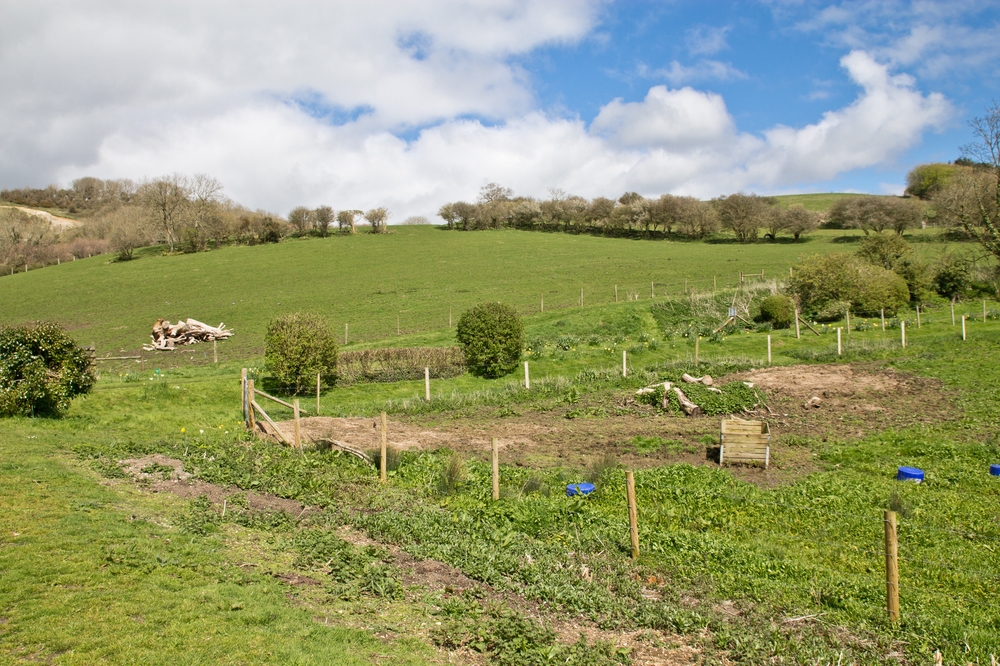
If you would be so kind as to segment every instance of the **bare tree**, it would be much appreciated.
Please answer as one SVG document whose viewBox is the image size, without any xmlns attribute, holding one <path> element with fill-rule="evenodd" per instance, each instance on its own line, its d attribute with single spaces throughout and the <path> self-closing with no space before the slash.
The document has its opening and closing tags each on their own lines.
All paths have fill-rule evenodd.
<svg viewBox="0 0 1000 666">
<path fill-rule="evenodd" d="M 513 190 L 509 188 L 501 186 L 497 183 L 491 182 L 481 188 L 479 194 L 478 203 L 482 204 L 500 201 L 510 201 L 513 197 Z"/>
<path fill-rule="evenodd" d="M 679 231 L 686 236 L 692 238 L 703 238 L 709 234 L 717 232 L 719 228 L 719 222 L 716 210 L 710 203 L 701 201 L 693 197 L 678 197 L 678 218 L 677 223 Z"/>
<path fill-rule="evenodd" d="M 809 211 L 801 204 L 793 204 L 783 211 L 783 216 L 785 220 L 784 228 L 791 233 L 796 241 L 804 234 L 808 233 L 816 229 L 819 224 L 819 217 L 816 213 Z"/>
<path fill-rule="evenodd" d="M 311 210 L 303 206 L 292 209 L 288 216 L 288 222 L 295 230 L 298 236 L 303 236 L 311 225 Z"/>
<path fill-rule="evenodd" d="M 722 227 L 732 231 L 740 243 L 757 242 L 760 227 L 764 226 L 772 208 L 767 199 L 754 194 L 737 193 L 714 200 Z"/>
<path fill-rule="evenodd" d="M 148 209 L 138 206 L 121 206 L 108 215 L 111 228 L 110 239 L 110 248 L 118 253 L 118 260 L 127 261 L 132 259 L 134 250 L 148 245 L 152 242 L 154 234 L 154 224 L 150 217 Z"/>
<path fill-rule="evenodd" d="M 387 227 L 387 223 L 390 213 L 387 208 L 381 207 L 364 212 L 364 218 L 372 225 L 372 234 L 381 234 L 388 233 Z"/>
<path fill-rule="evenodd" d="M 334 212 L 332 208 L 328 206 L 321 206 L 312 211 L 312 219 L 315 227 L 318 231 L 321 237 L 326 238 L 328 235 L 330 226 L 334 220 Z"/>
<path fill-rule="evenodd" d="M 172 253 L 175 249 L 178 238 L 178 231 L 181 227 L 190 202 L 188 198 L 190 186 L 188 179 L 179 173 L 144 182 L 139 188 L 138 196 L 141 203 L 150 213 L 162 231 Z"/>
<path fill-rule="evenodd" d="M 363 213 L 359 210 L 341 210 L 336 214 L 336 219 L 341 232 L 345 233 L 356 234 L 356 218 Z"/>
<path fill-rule="evenodd" d="M 939 209 L 972 236 L 991 254 L 1000 259 L 1000 106 L 995 99 L 983 117 L 974 118 L 969 124 L 977 141 L 962 147 L 963 156 L 981 165 L 958 173 L 936 200 Z"/>
<path fill-rule="evenodd" d="M 839 226 L 847 228 L 860 228 L 866 236 L 870 233 L 882 233 L 890 229 L 901 235 L 908 228 L 919 226 L 923 215 L 923 207 L 918 200 L 887 196 L 859 196 L 837 200 L 830 210 L 830 219 Z"/>
</svg>

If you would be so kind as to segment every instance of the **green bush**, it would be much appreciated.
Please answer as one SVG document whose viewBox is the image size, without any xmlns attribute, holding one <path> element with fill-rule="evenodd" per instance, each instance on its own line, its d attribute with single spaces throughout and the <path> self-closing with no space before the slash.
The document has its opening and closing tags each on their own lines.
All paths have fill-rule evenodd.
<svg viewBox="0 0 1000 666">
<path fill-rule="evenodd" d="M 31 327 L 0 327 L 0 416 L 55 416 L 68 407 L 73 397 L 91 391 L 96 379 L 88 353 L 77 345 L 57 324 L 39 323 Z"/>
<path fill-rule="evenodd" d="M 934 288 L 940 295 L 950 299 L 959 298 L 969 292 L 972 286 L 972 272 L 968 261 L 963 258 L 947 255 L 942 262 L 935 275 L 933 281 Z"/>
<path fill-rule="evenodd" d="M 860 314 L 876 314 L 883 308 L 889 313 L 907 303 L 910 295 L 906 282 L 897 274 L 879 266 L 875 266 L 853 255 L 834 253 L 826 256 L 814 255 L 802 261 L 794 267 L 790 285 L 792 292 L 798 296 L 803 311 L 814 314 L 823 310 L 833 302 L 840 301 L 850 303 L 851 311 Z"/>
<path fill-rule="evenodd" d="M 767 297 L 761 302 L 760 309 L 760 319 L 765 322 L 770 322 L 774 328 L 787 328 L 794 323 L 795 309 L 795 303 L 790 297 L 783 295 L 773 295 Z"/>
<path fill-rule="evenodd" d="M 524 346 L 524 330 L 520 317 L 514 309 L 501 303 L 488 302 L 480 304 L 462 314 L 457 326 L 457 339 L 465 354 L 467 366 L 472 373 L 485 377 L 498 377 L 511 373 L 518 365 Z"/>
<path fill-rule="evenodd" d="M 886 234 L 874 233 L 863 237 L 859 244 L 857 256 L 877 266 L 892 270 L 898 260 L 912 252 L 911 245 L 899 234 Z"/>
<path fill-rule="evenodd" d="M 265 339 L 265 366 L 279 385 L 296 393 L 314 385 L 318 372 L 328 384 L 336 381 L 338 350 L 335 334 L 329 323 L 319 316 L 311 313 L 292 313 L 273 319 L 268 326 Z"/>
</svg>

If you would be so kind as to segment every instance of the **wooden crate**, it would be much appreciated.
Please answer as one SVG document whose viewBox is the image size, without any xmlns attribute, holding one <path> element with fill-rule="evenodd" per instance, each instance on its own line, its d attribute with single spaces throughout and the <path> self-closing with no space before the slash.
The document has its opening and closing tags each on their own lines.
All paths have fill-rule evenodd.
<svg viewBox="0 0 1000 666">
<path fill-rule="evenodd" d="M 726 462 L 763 462 L 766 469 L 769 464 L 769 449 L 770 433 L 768 423 L 760 421 L 747 421 L 736 419 L 721 421 L 720 448 L 720 466 Z"/>
</svg>

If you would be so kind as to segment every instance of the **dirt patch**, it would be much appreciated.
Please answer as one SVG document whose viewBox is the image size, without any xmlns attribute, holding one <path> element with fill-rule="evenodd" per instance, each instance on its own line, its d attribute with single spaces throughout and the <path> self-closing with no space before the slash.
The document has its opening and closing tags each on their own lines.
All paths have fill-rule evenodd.
<svg viewBox="0 0 1000 666">
<path fill-rule="evenodd" d="M 183 461 L 158 454 L 138 458 L 121 460 L 122 469 L 134 479 L 143 483 L 152 492 L 166 492 L 184 498 L 195 498 L 204 495 L 214 504 L 222 505 L 227 498 L 244 491 L 234 486 L 225 487 L 196 479 L 189 473 L 183 471 Z M 306 507 L 297 501 L 278 497 L 270 494 L 247 491 L 246 495 L 249 508 L 259 511 L 282 511 L 293 516 L 303 515 Z"/>
</svg>

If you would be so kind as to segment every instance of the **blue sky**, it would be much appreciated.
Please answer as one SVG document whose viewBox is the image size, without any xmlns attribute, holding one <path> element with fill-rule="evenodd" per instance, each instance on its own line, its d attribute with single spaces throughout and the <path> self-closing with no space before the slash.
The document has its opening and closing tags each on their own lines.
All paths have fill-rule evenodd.
<svg viewBox="0 0 1000 666">
<path fill-rule="evenodd" d="M 221 179 L 232 199 L 282 213 L 297 205 L 363 208 L 386 204 L 398 222 L 408 215 L 433 215 L 443 202 L 474 198 L 481 185 L 495 180 L 525 195 L 545 197 L 551 188 L 590 197 L 634 190 L 649 196 L 667 192 L 709 197 L 741 190 L 770 193 L 822 191 L 900 192 L 908 170 L 920 162 L 953 160 L 970 137 L 966 123 L 1000 95 L 1000 11 L 996 3 L 772 0 L 761 2 L 604 2 L 600 0 L 453 0 L 342 2 L 185 2 L 170 4 L 107 0 L 84 3 L 51 1 L 12 3 L 0 28 L 0 72 L 6 87 L 0 102 L 0 187 L 67 183 L 82 175 L 139 180 L 172 172 L 207 173 Z"/>
</svg>

